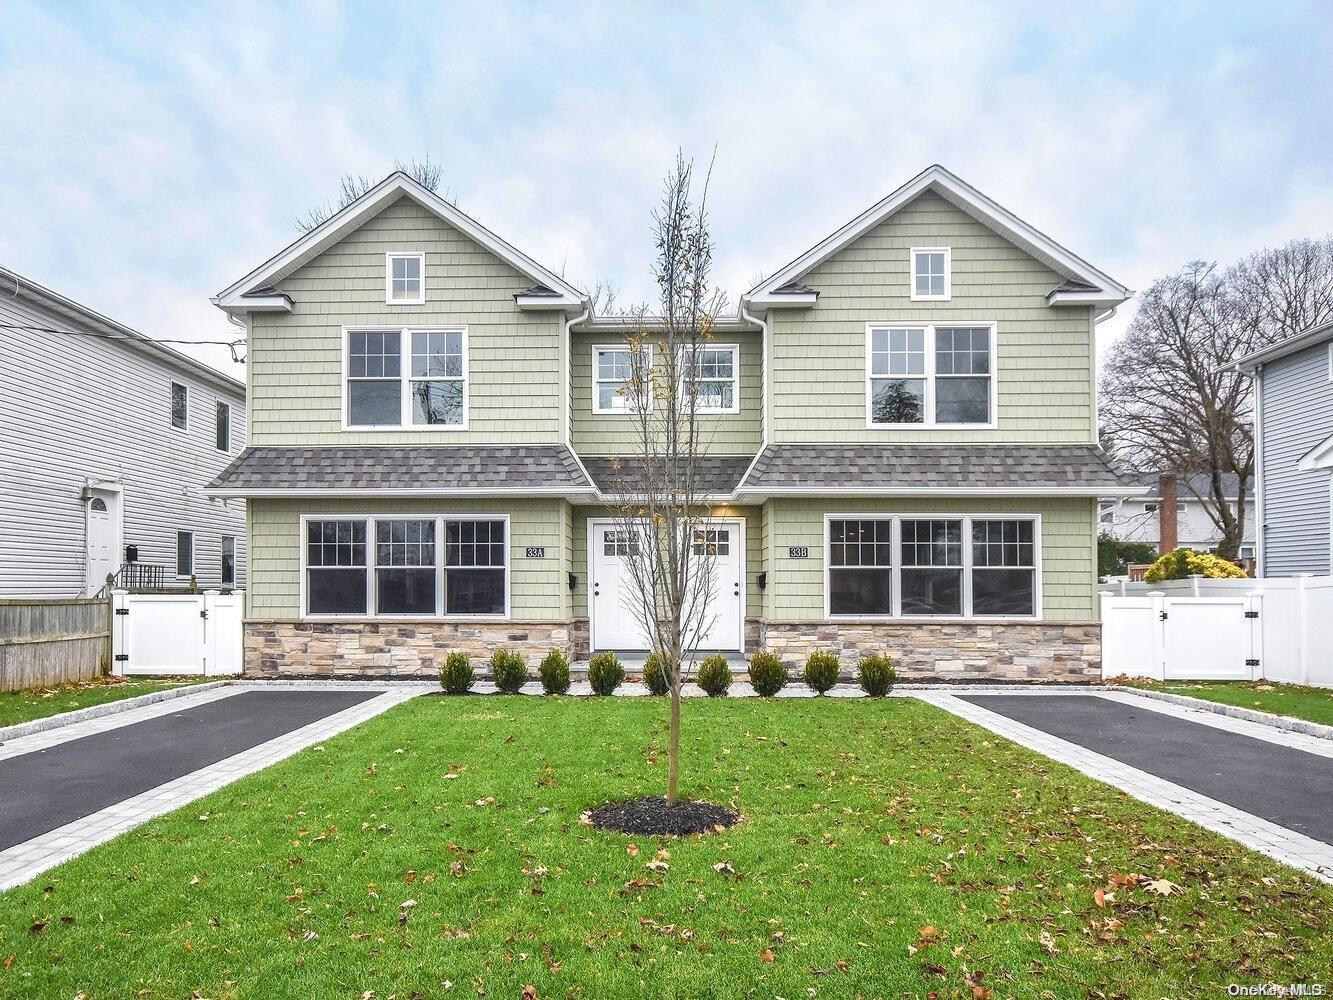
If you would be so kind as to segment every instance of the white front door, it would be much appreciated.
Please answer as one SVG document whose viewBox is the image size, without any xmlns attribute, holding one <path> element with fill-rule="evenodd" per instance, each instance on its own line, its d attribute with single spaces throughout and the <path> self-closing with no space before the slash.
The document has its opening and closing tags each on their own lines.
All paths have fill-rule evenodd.
<svg viewBox="0 0 1333 1000">
<path fill-rule="evenodd" d="M 115 573 L 118 568 L 118 526 L 115 507 L 118 502 L 118 496 L 110 491 L 95 490 L 87 501 L 86 542 L 86 594 L 90 596 L 97 593 L 105 584 L 107 576 Z"/>
<path fill-rule="evenodd" d="M 612 524 L 593 522 L 589 531 L 590 547 L 592 645 L 595 650 L 647 650 L 652 644 L 635 613 L 634 584 L 624 559 L 629 546 L 639 541 Z M 713 523 L 699 529 L 693 543 L 696 556 L 701 559 L 700 570 L 711 573 L 712 585 L 703 630 L 694 648 L 703 651 L 736 651 L 742 648 L 743 557 L 741 527 L 734 523 Z"/>
</svg>

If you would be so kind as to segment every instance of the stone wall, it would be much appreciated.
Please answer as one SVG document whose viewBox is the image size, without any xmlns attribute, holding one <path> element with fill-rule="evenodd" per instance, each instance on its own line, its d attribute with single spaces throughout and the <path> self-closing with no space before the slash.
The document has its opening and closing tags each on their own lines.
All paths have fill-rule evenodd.
<svg viewBox="0 0 1333 1000">
<path fill-rule="evenodd" d="M 496 648 L 509 648 L 523 654 L 534 671 L 544 654 L 557 648 L 571 654 L 571 625 L 566 622 L 523 623 L 475 621 L 345 622 L 247 621 L 244 626 L 244 675 L 252 677 L 436 677 L 446 654 L 457 649 L 469 653 L 480 670 Z"/>
<path fill-rule="evenodd" d="M 888 652 L 903 679 L 954 681 L 1038 681 L 1091 682 L 1100 680 L 1101 632 L 1100 623 L 979 623 L 975 622 L 905 623 L 764 622 L 761 640 L 765 648 L 777 653 L 789 667 L 802 666 L 809 653 L 820 648 L 839 654 L 846 673 L 854 670 L 856 661 L 865 653 Z"/>
</svg>

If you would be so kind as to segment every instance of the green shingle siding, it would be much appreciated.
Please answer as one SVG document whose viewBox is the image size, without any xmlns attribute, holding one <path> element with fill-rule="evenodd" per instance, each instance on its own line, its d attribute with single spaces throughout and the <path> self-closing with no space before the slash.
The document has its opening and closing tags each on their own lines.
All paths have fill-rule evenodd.
<svg viewBox="0 0 1333 1000">
<path fill-rule="evenodd" d="M 932 192 L 910 203 L 859 240 L 800 278 L 820 292 L 817 305 L 810 309 L 770 310 L 773 442 L 970 441 L 1065 443 L 1094 441 L 1094 340 L 1089 307 L 1049 307 L 1044 297 L 1065 279 Z M 865 364 L 867 322 L 903 320 L 923 322 L 996 321 L 998 428 L 982 430 L 880 430 L 866 427 Z M 910 247 L 951 247 L 952 297 L 947 303 L 910 301 Z"/>
</svg>

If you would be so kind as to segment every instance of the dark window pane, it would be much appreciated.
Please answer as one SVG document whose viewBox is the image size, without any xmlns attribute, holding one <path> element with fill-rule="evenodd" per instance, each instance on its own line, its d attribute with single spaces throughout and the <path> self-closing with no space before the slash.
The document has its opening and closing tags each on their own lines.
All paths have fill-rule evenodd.
<svg viewBox="0 0 1333 1000">
<path fill-rule="evenodd" d="M 232 586 L 235 582 L 235 538 L 230 536 L 223 536 L 221 550 L 221 581 L 224 586 Z"/>
<path fill-rule="evenodd" d="M 936 401 L 936 423 L 986 423 L 989 419 L 990 378 L 955 378 L 938 378 L 935 383 Z"/>
<path fill-rule="evenodd" d="M 177 532 L 176 576 L 191 576 L 194 572 L 193 561 L 193 535 L 188 532 Z"/>
<path fill-rule="evenodd" d="M 501 569 L 471 569 L 451 568 L 446 571 L 446 613 L 460 615 L 502 615 L 505 611 L 505 571 Z"/>
<path fill-rule="evenodd" d="M 463 383 L 458 381 L 411 382 L 412 411 L 412 423 L 420 425 L 434 424 L 457 426 L 463 424 Z"/>
<path fill-rule="evenodd" d="M 216 407 L 216 446 L 218 450 L 229 451 L 230 447 L 230 409 L 228 405 L 219 402 Z"/>
<path fill-rule="evenodd" d="M 436 578 L 434 569 L 379 569 L 377 573 L 377 612 L 383 614 L 407 614 L 434 615 L 436 606 Z"/>
<path fill-rule="evenodd" d="M 400 383 L 396 381 L 350 381 L 348 385 L 348 398 L 349 402 L 348 423 L 354 426 L 398 425 L 401 421 L 400 402 Z"/>
<path fill-rule="evenodd" d="M 873 379 L 872 384 L 873 391 L 872 410 L 872 423 L 922 423 L 924 418 L 924 379 Z"/>
<path fill-rule="evenodd" d="M 184 429 L 188 426 L 188 394 L 186 386 L 175 383 L 171 383 L 171 422 L 174 427 Z"/>
<path fill-rule="evenodd" d="M 343 569 L 308 569 L 307 603 L 309 614 L 364 614 L 366 610 L 366 569 Z"/>
<path fill-rule="evenodd" d="M 887 569 L 846 569 L 830 570 L 829 576 L 830 594 L 830 613 L 834 615 L 887 615 L 891 613 L 892 573 Z"/>
<path fill-rule="evenodd" d="M 954 569 L 913 569 L 903 568 L 901 576 L 902 597 L 901 612 L 904 616 L 923 615 L 961 615 L 962 604 L 961 585 L 963 571 Z"/>
<path fill-rule="evenodd" d="M 1036 571 L 1029 569 L 975 569 L 973 573 L 973 613 L 977 615 L 1035 615 L 1034 584 Z"/>
</svg>

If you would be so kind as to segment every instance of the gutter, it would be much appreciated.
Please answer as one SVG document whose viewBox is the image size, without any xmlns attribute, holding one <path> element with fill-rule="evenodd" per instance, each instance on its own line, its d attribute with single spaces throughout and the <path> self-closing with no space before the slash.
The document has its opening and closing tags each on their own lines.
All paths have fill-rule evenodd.
<svg viewBox="0 0 1333 1000">
<path fill-rule="evenodd" d="M 746 483 L 756 464 L 769 445 L 770 437 L 771 409 L 770 381 L 771 345 L 771 332 L 767 317 L 761 319 L 748 312 L 746 300 L 742 298 L 740 305 L 740 316 L 745 320 L 760 327 L 762 332 L 761 341 L 761 363 L 763 406 L 761 423 L 762 429 L 761 446 L 741 477 L 732 493 L 732 500 L 739 498 Z"/>
<path fill-rule="evenodd" d="M 565 320 L 561 348 L 562 367 L 564 375 L 564 395 L 561 408 L 561 421 L 562 441 L 586 480 L 600 496 L 600 491 L 595 481 L 588 472 L 572 443 L 570 418 L 573 401 L 572 371 L 570 353 L 570 341 L 573 326 L 584 322 L 591 316 L 592 308 L 590 300 L 584 300 L 582 312 L 578 316 Z"/>
</svg>

